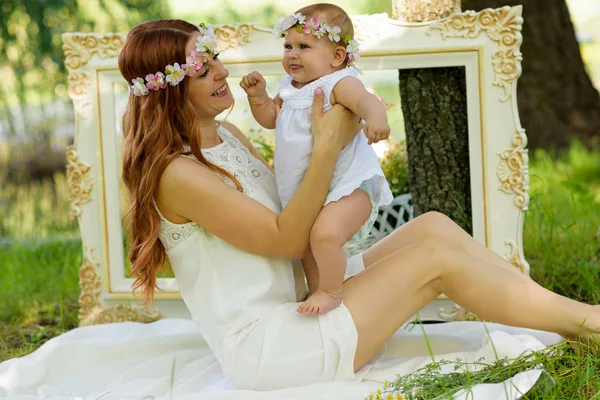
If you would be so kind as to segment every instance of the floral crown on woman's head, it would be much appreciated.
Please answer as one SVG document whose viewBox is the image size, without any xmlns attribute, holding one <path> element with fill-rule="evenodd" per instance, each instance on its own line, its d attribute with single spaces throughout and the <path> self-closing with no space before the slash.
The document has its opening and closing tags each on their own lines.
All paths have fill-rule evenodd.
<svg viewBox="0 0 600 400">
<path fill-rule="evenodd" d="M 320 22 L 314 17 L 307 20 L 303 14 L 299 13 L 295 13 L 286 17 L 280 17 L 273 30 L 274 35 L 278 38 L 282 38 L 286 37 L 289 29 L 293 27 L 300 33 L 310 34 L 311 33 L 319 38 L 328 35 L 329 40 L 336 42 L 342 42 L 346 43 L 346 53 L 347 51 L 346 61 L 347 65 L 351 66 L 360 58 L 359 53 L 359 44 L 350 34 L 340 38 L 341 29 L 337 26 L 331 27 L 324 22 Z"/>
<path fill-rule="evenodd" d="M 158 72 L 146 75 L 145 80 L 139 77 L 132 80 L 132 84 L 129 90 L 136 96 L 144 96 L 149 94 L 150 90 L 158 91 L 167 87 L 167 83 L 174 87 L 178 84 L 187 76 L 193 77 L 215 53 L 217 43 L 217 39 L 212 26 L 201 22 L 197 27 L 200 33 L 196 41 L 195 48 L 186 59 L 186 63 L 182 65 L 176 63 L 169 65 L 165 68 L 165 73 Z"/>
</svg>

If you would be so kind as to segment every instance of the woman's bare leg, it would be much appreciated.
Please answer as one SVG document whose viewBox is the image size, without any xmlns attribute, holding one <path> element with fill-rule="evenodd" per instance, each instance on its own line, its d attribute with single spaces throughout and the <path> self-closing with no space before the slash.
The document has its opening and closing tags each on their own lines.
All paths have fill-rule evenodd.
<svg viewBox="0 0 600 400">
<path fill-rule="evenodd" d="M 319 214 L 311 231 L 310 246 L 318 270 L 319 282 L 318 287 L 303 304 L 299 306 L 298 312 L 319 315 L 339 306 L 342 300 L 342 284 L 346 270 L 347 260 L 346 254 L 342 247 L 359 229 L 367 220 L 371 210 L 371 203 L 369 195 L 358 188 L 353 193 L 325 206 Z"/>
<path fill-rule="evenodd" d="M 424 237 L 376 262 L 367 269 L 345 282 L 343 286 L 344 302 L 352 316 L 358 331 L 358 345 L 355 358 L 355 370 L 361 367 L 401 325 L 426 305 L 443 293 L 458 304 L 484 318 L 503 324 L 555 332 L 567 338 L 591 332 L 600 332 L 600 306 L 592 306 L 571 300 L 544 289 L 529 278 L 510 269 L 474 258 L 463 249 L 437 237 Z"/>
<path fill-rule="evenodd" d="M 366 267 L 384 258 L 390 254 L 408 245 L 419 241 L 427 237 L 439 237 L 456 247 L 464 249 L 472 256 L 511 270 L 517 271 L 512 265 L 494 252 L 478 242 L 447 216 L 438 212 L 428 212 L 416 218 L 401 226 L 393 232 L 379 241 L 363 253 L 363 260 Z"/>
</svg>

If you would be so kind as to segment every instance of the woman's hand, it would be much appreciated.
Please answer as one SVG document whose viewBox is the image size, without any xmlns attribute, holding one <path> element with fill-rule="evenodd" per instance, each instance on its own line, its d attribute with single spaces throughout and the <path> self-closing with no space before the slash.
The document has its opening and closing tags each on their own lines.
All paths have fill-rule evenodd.
<svg viewBox="0 0 600 400">
<path fill-rule="evenodd" d="M 322 111 L 324 103 L 324 93 L 322 89 L 318 88 L 315 94 L 311 114 L 311 118 L 313 141 L 313 147 L 315 149 L 334 145 L 332 150 L 339 151 L 350 142 L 361 129 L 362 125 L 358 117 L 351 111 L 345 107 L 339 104 L 334 105 L 331 109 L 326 112 Z"/>
</svg>

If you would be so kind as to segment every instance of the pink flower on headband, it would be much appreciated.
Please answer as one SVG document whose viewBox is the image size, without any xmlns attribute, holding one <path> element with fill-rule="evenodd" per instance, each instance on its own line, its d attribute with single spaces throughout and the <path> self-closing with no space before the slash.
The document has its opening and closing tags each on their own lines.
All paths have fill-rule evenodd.
<svg viewBox="0 0 600 400">
<path fill-rule="evenodd" d="M 206 61 L 208 61 L 207 57 L 203 54 L 198 52 L 194 49 L 186 59 L 186 61 L 188 64 L 192 63 L 197 65 L 197 69 L 200 69 Z"/>
<path fill-rule="evenodd" d="M 200 70 L 203 66 L 205 61 L 203 55 L 194 50 L 189 54 L 191 55 L 186 57 L 186 64 L 184 64 L 180 67 L 185 71 L 185 76 L 194 76 L 198 70 Z"/>
<path fill-rule="evenodd" d="M 145 77 L 146 82 L 146 87 L 151 90 L 157 91 L 160 89 L 164 89 L 167 85 L 164 74 L 160 72 L 155 73 L 157 74 L 150 74 Z"/>
<path fill-rule="evenodd" d="M 304 23 L 303 30 L 302 28 L 303 33 L 307 34 L 318 31 L 320 28 L 320 24 L 316 18 L 317 17 L 312 17 L 312 18 L 308 20 Z"/>
<path fill-rule="evenodd" d="M 184 71 L 186 76 L 190 76 L 191 77 L 195 75 L 197 71 L 196 66 L 196 64 L 192 63 L 185 63 L 187 64 L 183 64 L 181 67 Z"/>
</svg>

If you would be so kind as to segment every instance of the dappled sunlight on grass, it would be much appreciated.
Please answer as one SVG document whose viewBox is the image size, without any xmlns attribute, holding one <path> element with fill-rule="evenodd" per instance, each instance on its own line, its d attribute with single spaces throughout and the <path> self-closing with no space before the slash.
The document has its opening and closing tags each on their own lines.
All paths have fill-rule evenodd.
<svg viewBox="0 0 600 400">
<path fill-rule="evenodd" d="M 557 160 L 553 160 L 546 152 L 540 151 L 533 154 L 531 165 L 531 196 L 530 209 L 526 214 L 524 229 L 524 249 L 526 258 L 531 265 L 531 272 L 534 279 L 544 286 L 565 295 L 595 304 L 600 304 L 600 268 L 600 151 L 589 151 L 577 144 L 573 144 L 568 152 Z"/>
</svg>

